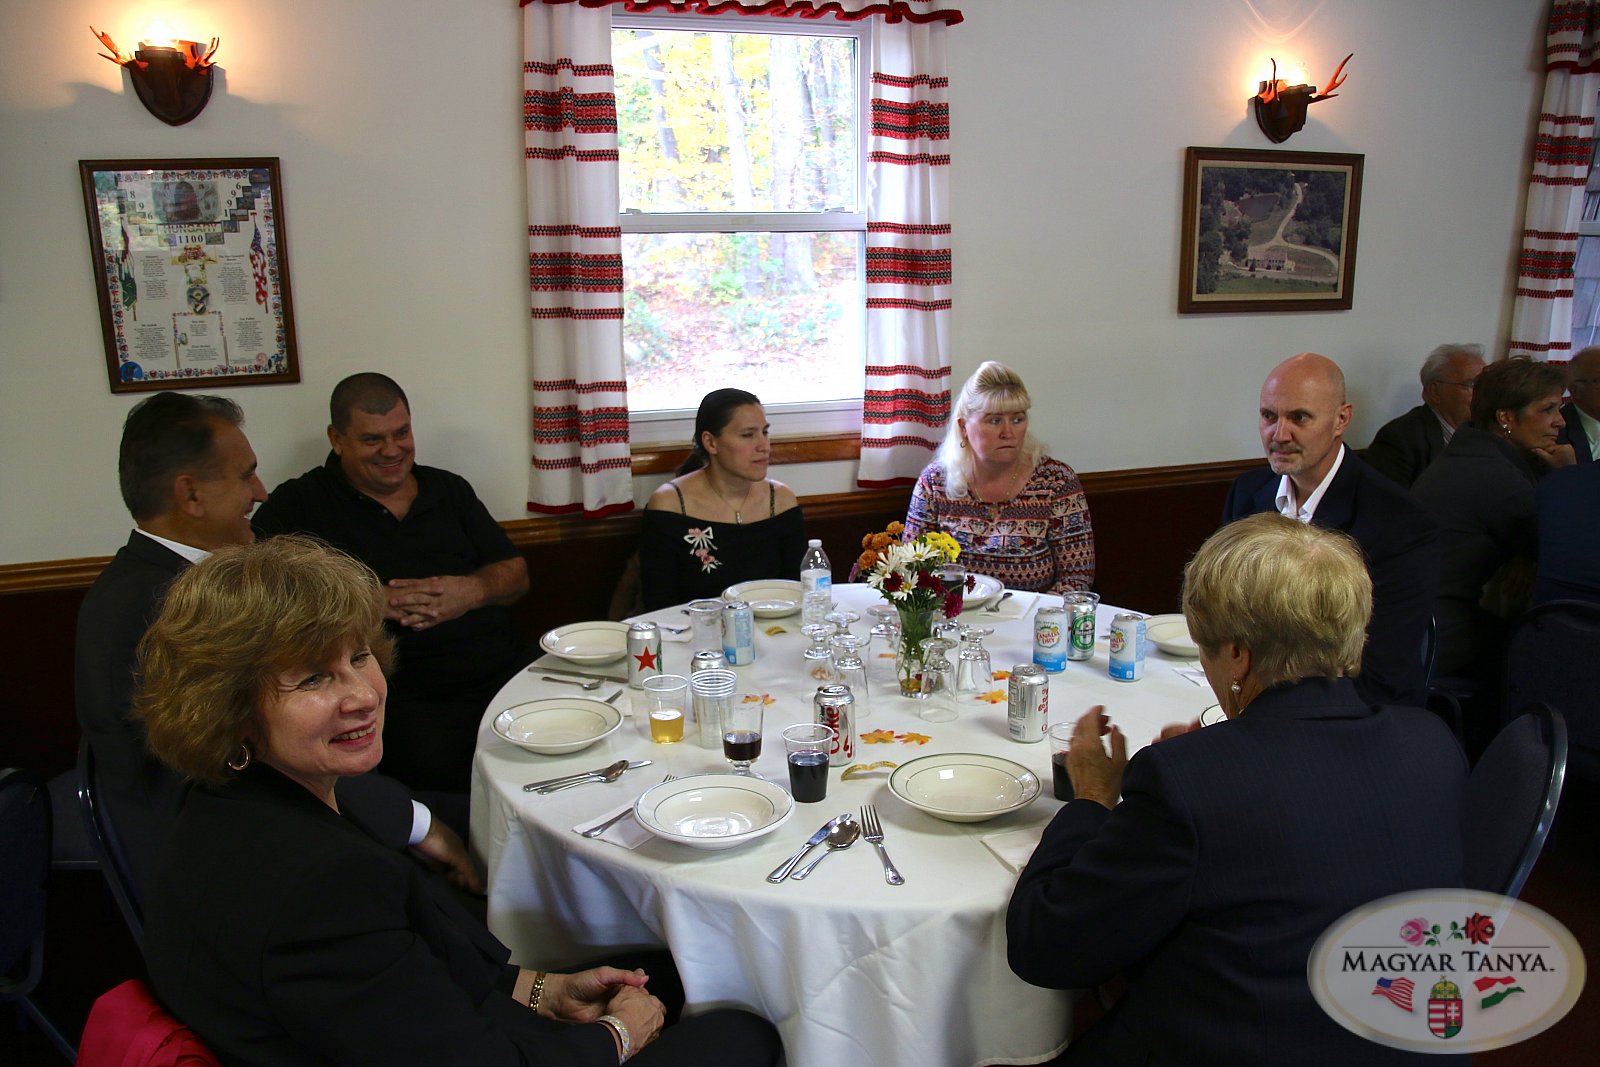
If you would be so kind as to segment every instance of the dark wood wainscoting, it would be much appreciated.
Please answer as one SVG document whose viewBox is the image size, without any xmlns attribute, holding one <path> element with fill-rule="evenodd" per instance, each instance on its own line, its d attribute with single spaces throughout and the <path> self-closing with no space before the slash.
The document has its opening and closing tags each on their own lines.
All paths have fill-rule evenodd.
<svg viewBox="0 0 1600 1067">
<path fill-rule="evenodd" d="M 7 650 L 3 660 L 4 704 L 0 712 L 0 766 L 25 766 L 52 774 L 69 767 L 74 759 L 78 733 L 74 715 L 72 657 L 77 613 L 83 594 L 107 559 L 92 558 L 0 566 L 0 648 Z M 1217 524 L 1228 485 L 1240 472 L 1260 464 L 1254 460 L 1082 474 L 1095 529 L 1098 589 L 1105 601 L 1153 612 L 1177 611 L 1181 566 Z M 575 620 L 608 617 L 614 591 L 635 548 L 639 518 L 633 513 L 598 521 L 558 518 L 515 520 L 504 525 L 529 564 L 533 591 L 516 608 L 517 624 L 531 640 L 551 627 Z M 841 578 L 859 552 L 860 537 L 904 516 L 910 489 L 860 491 L 804 498 L 807 530 L 822 541 Z"/>
</svg>

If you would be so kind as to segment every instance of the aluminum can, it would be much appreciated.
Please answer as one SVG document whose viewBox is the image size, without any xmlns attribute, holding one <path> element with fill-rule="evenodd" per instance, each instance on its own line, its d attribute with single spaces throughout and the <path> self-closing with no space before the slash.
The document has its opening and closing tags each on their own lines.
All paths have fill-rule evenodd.
<svg viewBox="0 0 1600 1067">
<path fill-rule="evenodd" d="M 694 653 L 691 659 L 690 670 L 691 675 L 700 671 L 710 669 L 726 669 L 727 665 L 726 656 L 720 648 L 703 650 Z"/>
<path fill-rule="evenodd" d="M 1143 617 L 1132 613 L 1121 613 L 1114 617 L 1110 631 L 1110 656 L 1109 675 L 1113 680 L 1134 681 L 1143 678 L 1146 648 L 1146 624 Z"/>
<path fill-rule="evenodd" d="M 627 637 L 628 667 L 628 685 L 635 689 L 641 689 L 644 678 L 662 675 L 662 637 L 658 625 L 653 622 L 637 622 L 630 625 Z"/>
<path fill-rule="evenodd" d="M 814 696 L 815 722 L 834 728 L 835 736 L 829 752 L 829 766 L 844 766 L 853 762 L 855 755 L 855 740 L 854 727 L 855 697 L 848 686 L 835 684 L 818 687 Z"/>
<path fill-rule="evenodd" d="M 1067 659 L 1067 645 L 1070 639 L 1069 633 L 1065 628 L 1066 613 L 1061 606 L 1040 606 L 1035 613 L 1033 647 L 1033 662 L 1049 673 L 1063 672 Z"/>
<path fill-rule="evenodd" d="M 1096 602 L 1087 596 L 1080 599 L 1067 597 L 1064 604 L 1070 636 L 1069 660 L 1086 661 L 1092 659 L 1095 643 L 1096 615 Z"/>
<path fill-rule="evenodd" d="M 1048 679 L 1044 668 L 1036 664 L 1019 664 L 1013 669 L 1008 684 L 1008 735 L 1014 741 L 1025 743 L 1036 743 L 1044 738 L 1048 730 Z"/>
<path fill-rule="evenodd" d="M 755 658 L 753 613 L 748 601 L 733 601 L 724 605 L 722 615 L 723 650 L 728 667 L 753 664 Z"/>
</svg>

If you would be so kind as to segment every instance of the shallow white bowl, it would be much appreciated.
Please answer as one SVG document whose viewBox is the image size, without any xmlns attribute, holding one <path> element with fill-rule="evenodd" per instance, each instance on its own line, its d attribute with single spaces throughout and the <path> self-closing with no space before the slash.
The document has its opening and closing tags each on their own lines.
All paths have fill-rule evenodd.
<svg viewBox="0 0 1600 1067">
<path fill-rule="evenodd" d="M 616 661 L 626 655 L 628 626 L 620 622 L 597 621 L 570 624 L 553 629 L 541 636 L 540 645 L 545 651 L 575 664 L 586 665 L 597 665 Z"/>
<path fill-rule="evenodd" d="M 1184 616 L 1180 614 L 1150 616 L 1146 621 L 1146 638 L 1160 649 L 1174 656 L 1189 659 L 1199 659 L 1199 649 L 1189 634 Z"/>
<path fill-rule="evenodd" d="M 964 591 L 962 610 L 966 611 L 984 607 L 1004 590 L 1003 582 L 988 576 L 979 574 L 971 574 L 975 587 L 969 591 Z"/>
<path fill-rule="evenodd" d="M 793 800 L 784 789 L 768 781 L 747 776 L 725 773 L 695 775 L 658 784 L 641 795 L 634 807 L 637 823 L 661 839 L 703 850 L 720 850 L 736 847 L 769 834 L 783 824 L 793 812 Z"/>
<path fill-rule="evenodd" d="M 980 822 L 1026 807 L 1041 794 L 1040 778 L 1021 765 L 999 757 L 969 753 L 944 753 L 921 757 L 900 765 L 891 775 L 888 784 L 892 794 L 908 804 L 930 815 L 952 822 Z"/>
<path fill-rule="evenodd" d="M 753 615 L 759 618 L 776 618 L 795 614 L 801 610 L 803 598 L 803 587 L 799 581 L 776 579 L 762 579 L 738 583 L 725 589 L 722 595 L 725 601 L 743 600 L 750 603 Z"/>
<path fill-rule="evenodd" d="M 492 727 L 497 736 L 522 748 L 541 754 L 556 755 L 576 752 L 588 747 L 616 730 L 622 721 L 621 713 L 613 706 L 602 701 L 578 696 L 539 699 L 502 710 L 493 720 Z"/>
</svg>

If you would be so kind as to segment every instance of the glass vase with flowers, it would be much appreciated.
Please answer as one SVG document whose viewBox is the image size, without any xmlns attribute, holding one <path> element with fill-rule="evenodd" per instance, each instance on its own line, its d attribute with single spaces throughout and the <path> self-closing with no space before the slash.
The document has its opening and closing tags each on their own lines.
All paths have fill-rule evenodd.
<svg viewBox="0 0 1600 1067">
<path fill-rule="evenodd" d="M 871 587 L 878 590 L 896 610 L 900 621 L 900 641 L 896 657 L 896 670 L 901 696 L 921 698 L 923 665 L 927 656 L 923 645 L 932 635 L 936 618 L 956 618 L 963 604 L 963 589 L 947 589 L 937 572 L 941 566 L 955 561 L 962 550 L 953 536 L 940 532 L 927 532 L 909 541 L 902 541 L 903 525 L 893 521 L 884 531 L 863 537 L 863 551 L 855 565 L 855 573 Z"/>
</svg>

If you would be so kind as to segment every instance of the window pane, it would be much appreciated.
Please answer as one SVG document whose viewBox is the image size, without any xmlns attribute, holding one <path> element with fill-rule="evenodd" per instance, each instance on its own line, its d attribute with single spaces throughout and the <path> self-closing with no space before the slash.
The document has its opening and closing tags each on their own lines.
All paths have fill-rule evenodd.
<svg viewBox="0 0 1600 1067">
<path fill-rule="evenodd" d="M 624 234 L 625 293 L 624 352 L 631 411 L 695 408 L 706 391 L 731 385 L 751 390 L 769 404 L 860 397 L 862 388 L 863 284 L 859 270 L 862 236 L 852 233 L 759 233 L 733 234 Z"/>
<path fill-rule="evenodd" d="M 854 38 L 774 34 L 616 29 L 612 35 L 619 130 L 621 209 L 648 212 L 740 212 L 857 210 L 856 60 Z"/>
</svg>

